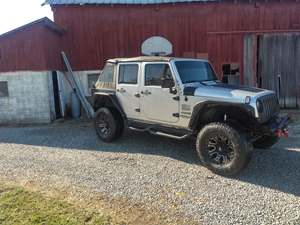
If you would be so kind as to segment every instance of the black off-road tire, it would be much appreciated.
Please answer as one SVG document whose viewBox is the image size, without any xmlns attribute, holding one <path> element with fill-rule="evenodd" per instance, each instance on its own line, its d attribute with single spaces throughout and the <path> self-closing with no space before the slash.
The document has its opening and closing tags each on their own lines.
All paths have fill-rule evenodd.
<svg viewBox="0 0 300 225">
<path fill-rule="evenodd" d="M 197 137 L 196 146 L 197 152 L 202 164 L 210 170 L 217 174 L 224 176 L 234 176 L 240 173 L 248 164 L 251 158 L 252 150 L 252 145 L 245 138 L 242 134 L 232 127 L 226 124 L 220 123 L 210 123 L 203 128 L 199 133 Z M 220 162 L 216 162 L 216 156 L 221 156 Z M 214 144 L 220 142 L 220 144 Z"/>
<path fill-rule="evenodd" d="M 253 147 L 259 149 L 267 149 L 271 147 L 276 144 L 279 140 L 279 137 L 275 136 L 266 136 L 268 135 L 264 136 L 254 142 L 253 143 Z"/>
<path fill-rule="evenodd" d="M 94 124 L 96 131 L 97 134 L 100 139 L 105 142 L 112 142 L 119 138 L 122 134 L 124 127 L 124 125 L 120 120 L 114 109 L 111 109 L 103 107 L 103 108 L 98 109 L 96 113 L 95 112 Z"/>
<path fill-rule="evenodd" d="M 118 110 L 114 108 L 110 108 L 110 110 L 112 113 L 117 122 L 117 130 L 116 139 L 118 139 L 123 135 L 125 126 L 123 117 L 121 115 Z"/>
</svg>

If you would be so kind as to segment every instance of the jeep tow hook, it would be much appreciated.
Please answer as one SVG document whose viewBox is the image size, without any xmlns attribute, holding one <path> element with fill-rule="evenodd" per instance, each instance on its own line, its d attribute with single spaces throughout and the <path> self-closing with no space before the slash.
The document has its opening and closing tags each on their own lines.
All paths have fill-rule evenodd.
<svg viewBox="0 0 300 225">
<path fill-rule="evenodd" d="M 275 131 L 275 135 L 280 138 L 283 137 L 288 137 L 289 136 L 288 131 L 287 129 L 278 129 Z"/>
</svg>

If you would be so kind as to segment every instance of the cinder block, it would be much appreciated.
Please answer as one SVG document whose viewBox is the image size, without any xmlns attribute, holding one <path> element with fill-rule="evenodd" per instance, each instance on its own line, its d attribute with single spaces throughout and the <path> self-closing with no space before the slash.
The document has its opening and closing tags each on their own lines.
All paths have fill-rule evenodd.
<svg viewBox="0 0 300 225">
<path fill-rule="evenodd" d="M 21 71 L 23 72 L 18 72 L 0 73 L 0 81 L 7 81 L 8 83 L 9 96 L 7 97 L 0 98 L 0 123 L 9 123 L 14 122 L 23 123 L 33 123 L 50 122 L 50 105 L 48 83 L 48 72 L 41 72 Z"/>
</svg>

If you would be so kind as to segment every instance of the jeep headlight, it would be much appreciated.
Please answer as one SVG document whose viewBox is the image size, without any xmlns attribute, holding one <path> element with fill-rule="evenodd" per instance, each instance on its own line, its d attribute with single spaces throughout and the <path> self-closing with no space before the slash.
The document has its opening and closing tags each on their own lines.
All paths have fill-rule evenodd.
<svg viewBox="0 0 300 225">
<path fill-rule="evenodd" d="M 245 100 L 245 104 L 250 104 L 251 100 L 251 96 L 246 96 Z"/>
<path fill-rule="evenodd" d="M 257 100 L 256 105 L 258 112 L 261 113 L 263 112 L 263 104 L 261 100 Z"/>
</svg>

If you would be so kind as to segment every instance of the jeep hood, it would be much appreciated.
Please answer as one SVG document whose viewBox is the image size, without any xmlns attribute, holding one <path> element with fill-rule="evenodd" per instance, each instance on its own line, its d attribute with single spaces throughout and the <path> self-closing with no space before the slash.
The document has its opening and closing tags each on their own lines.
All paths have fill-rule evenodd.
<svg viewBox="0 0 300 225">
<path fill-rule="evenodd" d="M 262 89 L 243 86 L 235 85 L 231 85 L 213 81 L 208 81 L 210 82 L 195 83 L 191 84 L 187 84 L 184 88 L 184 95 L 196 96 L 203 97 L 215 98 L 219 100 L 225 100 L 237 102 L 243 102 L 247 96 L 253 97 L 257 97 L 263 95 L 267 93 L 273 93 L 270 91 Z"/>
</svg>

